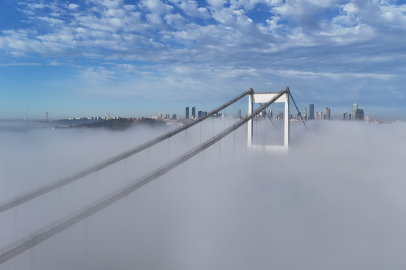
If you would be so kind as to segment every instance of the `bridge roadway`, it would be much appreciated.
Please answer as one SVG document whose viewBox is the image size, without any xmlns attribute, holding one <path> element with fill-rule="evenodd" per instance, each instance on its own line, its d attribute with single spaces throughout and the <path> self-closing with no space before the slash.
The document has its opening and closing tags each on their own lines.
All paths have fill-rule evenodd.
<svg viewBox="0 0 406 270">
<path fill-rule="evenodd" d="M 129 185 L 94 203 L 86 207 L 85 210 L 66 218 L 43 229 L 35 233 L 30 236 L 12 244 L 0 250 L 0 264 L 1 264 L 10 259 L 31 248 L 82 220 L 98 212 L 104 208 L 112 204 L 122 198 L 126 196 L 169 171 L 206 149 L 243 125 L 268 107 L 284 94 L 289 92 L 289 88 L 285 88 L 269 101 L 267 102 L 252 113 L 217 135 L 188 152 L 172 161 L 152 172 L 138 179 Z"/>
<path fill-rule="evenodd" d="M 15 198 L 14 199 L 0 205 L 0 213 L 47 193 L 54 190 L 64 186 L 75 181 L 105 168 L 153 146 L 205 120 L 236 102 L 247 95 L 253 93 L 253 89 L 252 88 L 221 106 L 215 109 L 206 115 L 161 136 L 123 153 L 107 160 L 99 164 L 53 183 Z"/>
</svg>

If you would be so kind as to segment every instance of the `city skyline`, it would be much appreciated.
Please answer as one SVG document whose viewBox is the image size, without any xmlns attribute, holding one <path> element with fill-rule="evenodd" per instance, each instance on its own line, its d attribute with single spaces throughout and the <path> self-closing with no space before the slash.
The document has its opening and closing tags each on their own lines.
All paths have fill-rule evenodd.
<svg viewBox="0 0 406 270">
<path fill-rule="evenodd" d="M 303 117 L 303 120 L 315 120 L 317 114 L 322 113 L 323 120 L 337 119 L 348 120 L 352 120 L 351 118 L 355 113 L 358 109 L 358 103 L 352 103 L 353 112 L 349 114 L 345 110 L 340 119 L 339 114 L 335 114 L 336 119 L 332 117 L 330 112 L 330 108 L 324 106 L 324 112 L 314 112 L 312 118 L 308 118 L 311 113 L 307 113 L 307 108 L 303 108 L 303 110 L 295 113 L 291 111 L 289 115 L 293 116 L 297 114 L 294 118 Z M 189 106 L 186 106 L 184 115 L 182 116 L 175 113 L 159 113 L 155 115 L 146 115 L 134 117 L 135 118 L 142 117 L 146 118 L 165 119 L 192 119 L 199 118 L 207 114 L 207 111 L 198 111 L 195 106 L 192 107 L 192 111 L 190 111 Z M 77 119 L 87 119 L 97 118 L 106 119 L 111 119 L 126 118 L 120 116 L 110 117 L 110 113 L 108 113 L 108 116 L 91 116 L 75 117 L 71 117 L 65 118 L 70 120 Z M 229 114 L 232 117 L 236 117 L 238 118 L 248 114 L 243 114 L 241 109 L 236 109 L 233 113 Z M 309 106 L 309 112 L 314 111 L 314 104 L 310 103 Z M 367 117 L 362 109 L 360 109 L 363 117 Z M 272 117 L 272 109 L 269 112 L 271 119 Z M 45 115 L 46 119 L 48 119 L 48 111 Z M 26 121 L 26 113 L 24 113 L 24 121 Z M 40 119 L 33 119 L 36 120 L 42 120 Z M 261 116 L 265 116 L 263 113 Z M 327 113 L 327 119 L 326 116 L 326 111 Z M 277 116 L 276 114 L 274 120 Z M 128 118 L 133 118 L 132 116 Z M 58 120 L 57 118 L 53 120 Z M 195 116 L 192 115 L 195 114 Z"/>
<path fill-rule="evenodd" d="M 334 110 L 331 117 L 336 118 L 347 109 L 347 104 L 357 101 L 374 118 L 406 118 L 404 90 L 406 79 L 403 73 L 406 39 L 404 23 L 406 16 L 404 3 L 392 1 L 286 1 L 250 2 L 204 1 L 191 2 L 179 1 L 141 0 L 133 3 L 122 1 L 79 1 L 61 2 L 36 0 L 28 2 L 1 1 L 0 6 L 3 15 L 0 20 L 0 119 L 22 119 L 25 111 L 28 119 L 42 119 L 46 111 L 54 119 L 66 118 L 75 115 L 103 115 L 107 112 L 124 117 L 134 117 L 154 114 L 156 108 L 182 115 L 181 105 L 191 102 L 199 108 L 211 108 L 252 87 L 257 92 L 278 91 L 289 86 L 300 108 L 310 103 L 324 104 Z"/>
</svg>

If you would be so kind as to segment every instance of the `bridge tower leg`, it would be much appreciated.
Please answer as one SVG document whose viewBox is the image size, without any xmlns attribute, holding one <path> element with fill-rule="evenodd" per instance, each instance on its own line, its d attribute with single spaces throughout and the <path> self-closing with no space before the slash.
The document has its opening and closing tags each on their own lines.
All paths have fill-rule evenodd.
<svg viewBox="0 0 406 270">
<path fill-rule="evenodd" d="M 253 121 L 252 119 L 248 121 L 248 147 L 250 148 L 252 146 L 253 132 Z M 249 95 L 248 106 L 248 115 L 252 114 L 253 112 L 253 102 L 254 104 L 253 95 L 251 94 Z"/>
<path fill-rule="evenodd" d="M 289 147 L 290 141 L 290 125 L 289 116 L 290 118 L 289 111 L 289 93 L 286 93 L 285 96 L 286 99 L 285 104 L 285 111 L 284 116 L 285 114 L 284 121 L 284 147 L 287 148 Z M 288 91 L 290 91 L 289 88 Z"/>
</svg>

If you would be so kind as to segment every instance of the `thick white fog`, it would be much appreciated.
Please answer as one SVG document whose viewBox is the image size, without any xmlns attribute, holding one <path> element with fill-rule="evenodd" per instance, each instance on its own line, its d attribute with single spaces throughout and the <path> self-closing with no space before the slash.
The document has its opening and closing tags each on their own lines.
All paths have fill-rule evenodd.
<svg viewBox="0 0 406 270">
<path fill-rule="evenodd" d="M 246 148 L 246 126 L 178 167 L 103 210 L 1 265 L 0 270 L 23 269 L 59 270 L 84 269 L 94 270 L 113 269 L 197 270 L 218 269 L 332 269 L 406 269 L 406 259 L 404 252 L 406 237 L 406 187 L 405 174 L 406 124 L 374 125 L 362 122 L 315 121 L 307 123 L 308 130 L 299 122 L 291 124 L 291 145 L 287 153 L 267 152 L 261 146 L 251 149 Z M 100 129 L 48 129 L 33 123 L 9 123 L 0 123 L 0 203 L 87 168 L 167 132 L 176 127 L 154 128 L 140 127 L 119 131 L 111 131 Z M 234 122 L 210 119 L 191 129 L 134 156 L 10 210 L 0 213 L 0 249 L 66 216 L 81 210 L 86 206 L 126 185 L 198 145 Z M 254 143 L 281 144 L 281 122 L 256 121 L 254 128 Z"/>
</svg>

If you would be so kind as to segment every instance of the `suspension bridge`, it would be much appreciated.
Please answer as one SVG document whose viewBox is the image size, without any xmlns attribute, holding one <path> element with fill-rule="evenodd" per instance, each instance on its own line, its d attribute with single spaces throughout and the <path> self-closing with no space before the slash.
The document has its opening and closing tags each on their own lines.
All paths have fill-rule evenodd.
<svg viewBox="0 0 406 270">
<path fill-rule="evenodd" d="M 0 264 L 5 262 L 34 247 L 79 222 L 91 216 L 119 200 L 125 197 L 180 165 L 221 140 L 244 125 L 248 124 L 247 144 L 248 148 L 253 146 L 253 120 L 258 114 L 263 112 L 272 104 L 276 102 L 281 102 L 285 104 L 284 130 L 284 140 L 281 148 L 286 150 L 289 146 L 290 133 L 289 112 L 289 102 L 291 98 L 297 110 L 298 110 L 288 87 L 279 92 L 257 93 L 250 89 L 221 106 L 213 110 L 209 113 L 165 134 L 96 165 L 50 184 L 37 189 L 15 198 L 0 205 L 0 213 L 28 202 L 62 187 L 72 183 L 128 158 L 168 139 L 212 117 L 219 112 L 247 96 L 249 97 L 248 108 L 248 115 L 238 121 L 211 138 L 176 158 L 166 164 L 139 178 L 124 187 L 85 207 L 85 209 L 72 215 L 66 217 L 50 225 L 32 233 L 28 236 L 0 249 Z M 260 107 L 255 110 L 253 104 L 259 103 Z"/>
</svg>

